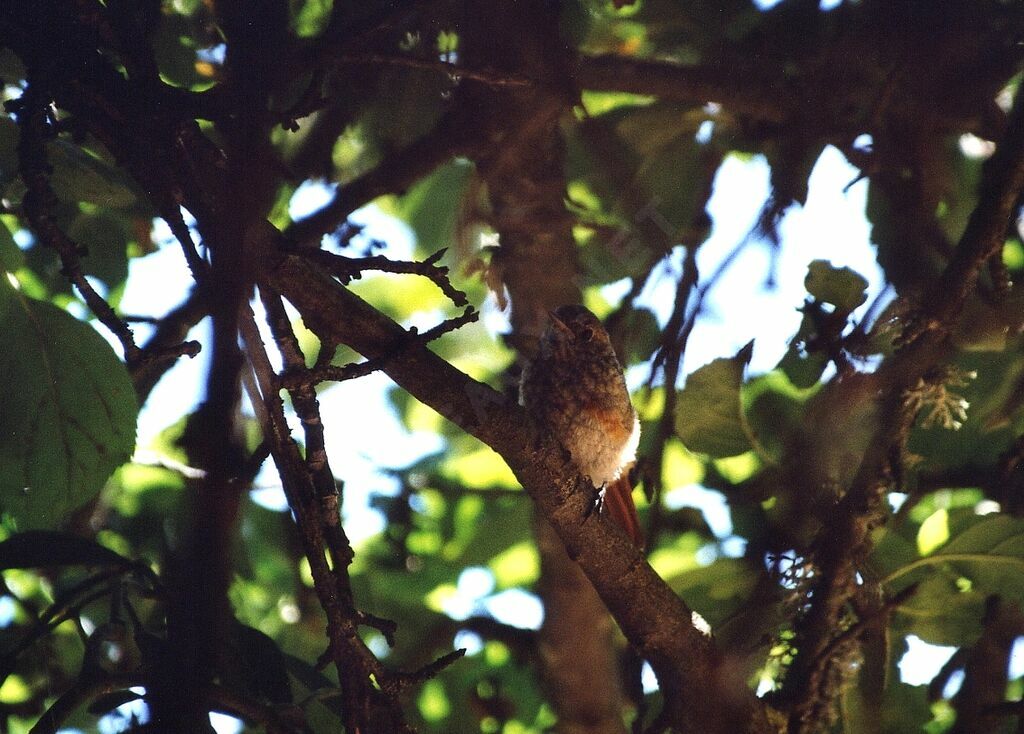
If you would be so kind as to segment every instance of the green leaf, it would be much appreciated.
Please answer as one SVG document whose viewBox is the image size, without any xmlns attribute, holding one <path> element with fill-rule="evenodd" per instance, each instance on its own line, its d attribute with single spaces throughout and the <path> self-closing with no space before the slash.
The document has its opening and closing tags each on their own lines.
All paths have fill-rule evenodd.
<svg viewBox="0 0 1024 734">
<path fill-rule="evenodd" d="M 957 586 L 956 579 L 946 574 L 934 574 L 919 584 L 914 593 L 893 613 L 892 624 L 895 633 L 902 635 L 912 634 L 931 644 L 958 646 L 972 643 L 980 632 L 985 605 L 985 594 L 963 590 Z"/>
<path fill-rule="evenodd" d="M 626 322 L 621 327 L 622 341 L 627 363 L 643 362 L 650 358 L 657 347 L 661 336 L 661 330 L 656 318 L 651 310 L 644 308 L 630 309 L 626 316 Z"/>
<path fill-rule="evenodd" d="M 688 449 L 718 458 L 739 455 L 754 447 L 741 409 L 741 387 L 744 370 L 752 355 L 753 342 L 749 342 L 735 357 L 717 359 L 693 372 L 678 395 L 675 420 L 676 431 Z"/>
<path fill-rule="evenodd" d="M 872 556 L 872 567 L 887 571 L 881 581 L 895 590 L 914 582 L 920 583 L 917 590 L 900 608 L 895 621 L 905 630 L 935 644 L 963 644 L 970 641 L 979 628 L 985 598 L 993 593 L 1016 602 L 1024 601 L 1024 520 L 1004 515 L 977 516 L 971 508 L 960 508 L 946 512 L 943 524 L 951 539 L 922 557 L 912 551 L 913 543 L 885 530 Z M 921 533 L 936 521 L 927 519 L 921 527 Z"/>
<path fill-rule="evenodd" d="M 866 279 L 848 267 L 837 268 L 824 260 L 816 260 L 810 263 L 805 281 L 806 290 L 818 301 L 834 305 L 839 312 L 849 313 L 865 302 L 867 296 L 865 291 L 868 285 Z"/>
<path fill-rule="evenodd" d="M 59 200 L 70 203 L 84 202 L 109 207 L 126 207 L 135 202 L 136 196 L 132 182 L 123 172 L 81 148 L 59 139 L 47 144 L 48 159 L 53 169 L 50 182 Z"/>
<path fill-rule="evenodd" d="M 20 136 L 16 123 L 12 119 L 5 117 L 0 117 L 0 185 L 5 185 L 18 176 L 18 164 L 17 147 Z"/>
<path fill-rule="evenodd" d="M 416 235 L 418 252 L 425 254 L 430 254 L 453 245 L 461 200 L 468 185 L 473 168 L 472 164 L 461 160 L 455 160 L 441 167 L 417 183 L 398 199 L 394 214 L 408 224 Z"/>
<path fill-rule="evenodd" d="M 679 242 L 698 242 L 704 238 L 709 222 L 704 209 L 711 191 L 711 180 L 722 154 L 717 148 L 698 143 L 694 135 L 707 116 L 701 107 L 658 102 L 652 104 L 617 107 L 607 113 L 589 118 L 567 141 L 567 170 L 573 202 L 583 209 L 576 214 L 581 220 L 599 225 L 597 233 L 581 251 L 581 261 L 589 282 L 604 283 L 642 273 L 650 260 Z"/>
<path fill-rule="evenodd" d="M 48 568 L 58 566 L 78 565 L 93 566 L 131 566 L 132 561 L 109 549 L 93 541 L 66 533 L 50 531 L 36 530 L 19 533 L 0 543 L 0 570 L 34 568 Z"/>
<path fill-rule="evenodd" d="M 134 447 L 137 402 L 126 369 L 96 331 L 53 305 L 25 297 L 4 279 L 0 284 L 0 335 L 5 346 L 0 362 L 0 434 L 0 500 L 22 528 L 54 527 L 62 521 L 66 512 L 93 498 L 116 467 L 128 459 Z"/>
<path fill-rule="evenodd" d="M 777 365 L 795 387 L 802 389 L 809 388 L 817 384 L 829 362 L 827 354 L 823 351 L 814 351 L 807 354 L 803 347 L 806 340 L 814 334 L 816 330 L 812 321 L 805 312 L 798 330 L 791 340 L 786 353 Z"/>
<path fill-rule="evenodd" d="M 87 255 L 83 259 L 83 266 L 87 274 L 97 277 L 105 283 L 109 289 L 114 289 L 124 283 L 128 274 L 127 243 L 131 235 L 128 221 L 108 211 L 101 211 L 90 214 L 81 213 L 74 219 L 67 232 L 70 238 L 87 249 Z"/>
<path fill-rule="evenodd" d="M 237 622 L 231 629 L 230 645 L 235 659 L 239 666 L 236 672 L 240 675 L 247 692 L 276 703 L 291 703 L 292 695 L 287 675 L 286 660 L 283 653 L 274 640 L 259 630 Z"/>
<path fill-rule="evenodd" d="M 333 0 L 305 0 L 297 9 L 293 10 L 292 22 L 296 36 L 305 37 L 319 36 L 326 28 L 333 5 Z"/>
<path fill-rule="evenodd" d="M 175 2 L 180 12 L 164 12 L 152 41 L 153 53 L 158 64 L 161 76 L 174 85 L 189 89 L 206 86 L 213 82 L 211 64 L 201 64 L 197 54 L 198 49 L 214 45 L 221 40 L 206 28 L 211 24 L 201 0 L 190 0 L 183 2 Z"/>
<path fill-rule="evenodd" d="M 25 259 L 24 254 L 17 245 L 10 230 L 3 221 L 0 221 L 0 270 L 10 272 L 14 272 L 24 265 Z"/>
</svg>

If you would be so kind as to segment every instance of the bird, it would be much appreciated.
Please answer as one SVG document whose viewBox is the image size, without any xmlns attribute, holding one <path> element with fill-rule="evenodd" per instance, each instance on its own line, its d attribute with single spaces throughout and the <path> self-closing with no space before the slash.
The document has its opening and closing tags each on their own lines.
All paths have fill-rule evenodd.
<svg viewBox="0 0 1024 734">
<path fill-rule="evenodd" d="M 640 424 L 628 392 L 623 371 L 608 334 L 598 318 L 583 305 L 565 305 L 554 310 L 540 338 L 537 355 L 525 367 L 520 385 L 520 401 L 533 421 L 542 429 L 554 435 L 567 450 L 580 473 L 588 477 L 599 493 L 601 509 L 623 529 L 636 546 L 643 547 L 643 535 L 631 493 L 628 470 L 635 461 L 640 435 Z"/>
</svg>

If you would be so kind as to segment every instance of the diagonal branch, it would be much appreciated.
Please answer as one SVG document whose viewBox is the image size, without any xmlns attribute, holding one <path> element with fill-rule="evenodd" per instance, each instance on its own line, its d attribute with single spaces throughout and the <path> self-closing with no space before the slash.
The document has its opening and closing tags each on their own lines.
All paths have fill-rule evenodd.
<svg viewBox="0 0 1024 734">
<path fill-rule="evenodd" d="M 365 270 L 370 270 L 401 274 L 414 274 L 429 278 L 457 307 L 469 304 L 466 295 L 451 284 L 448 275 L 448 267 L 437 264 L 447 251 L 443 248 L 421 262 L 393 260 L 381 255 L 354 258 L 321 250 L 312 250 L 304 254 L 312 260 L 319 263 L 346 285 L 353 279 L 359 278 Z"/>
<path fill-rule="evenodd" d="M 384 367 L 388 375 L 407 391 L 500 453 L 557 531 L 570 554 L 591 581 L 633 646 L 651 663 L 671 704 L 674 723 L 682 730 L 697 730 L 714 734 L 739 731 L 770 732 L 763 710 L 742 680 L 732 679 L 712 641 L 693 626 L 691 610 L 663 581 L 619 530 L 591 510 L 587 480 L 575 474 L 556 440 L 536 432 L 517 404 L 489 387 L 470 378 L 422 345 L 413 345 Z M 324 338 L 349 345 L 370 359 L 397 352 L 408 338 L 405 330 L 302 258 L 284 255 L 266 274 L 267 280 L 299 310 L 308 326 Z"/>
<path fill-rule="evenodd" d="M 468 154 L 475 145 L 475 137 L 461 121 L 461 116 L 453 112 L 446 115 L 432 132 L 412 143 L 408 147 L 389 156 L 376 167 L 348 183 L 340 186 L 331 201 L 312 214 L 293 223 L 284 232 L 286 240 L 300 248 L 317 248 L 322 236 L 331 232 L 344 223 L 350 214 L 384 194 L 402 192 L 416 181 L 453 157 Z"/>
<path fill-rule="evenodd" d="M 99 295 L 84 275 L 80 257 L 82 250 L 57 224 L 52 212 L 57 203 L 57 197 L 49 182 L 49 169 L 44 142 L 47 134 L 46 106 L 48 102 L 35 75 L 30 75 L 28 87 L 18 102 L 17 111 L 20 133 L 18 152 L 20 173 L 27 189 L 24 201 L 25 214 L 38 238 L 60 256 L 63 274 L 73 283 L 92 312 L 115 336 L 121 344 L 126 363 L 133 367 L 143 356 L 134 339 L 133 333 L 124 321 L 119 318 L 106 300 Z"/>
</svg>

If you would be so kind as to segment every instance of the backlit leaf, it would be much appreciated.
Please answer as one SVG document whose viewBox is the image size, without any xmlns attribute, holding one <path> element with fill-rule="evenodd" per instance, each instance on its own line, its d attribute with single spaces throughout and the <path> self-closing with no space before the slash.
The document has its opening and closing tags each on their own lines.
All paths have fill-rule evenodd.
<svg viewBox="0 0 1024 734">
<path fill-rule="evenodd" d="M 753 342 L 746 344 L 735 357 L 717 359 L 693 372 L 678 395 L 675 419 L 676 432 L 689 450 L 716 457 L 736 456 L 752 449 L 752 443 L 743 417 L 741 405 L 741 387 L 744 370 L 751 357 Z"/>
<path fill-rule="evenodd" d="M 823 260 L 816 260 L 810 263 L 805 281 L 806 290 L 818 301 L 834 305 L 838 311 L 849 313 L 866 301 L 867 281 L 859 274 L 847 267 L 838 268 Z"/>
<path fill-rule="evenodd" d="M 50 304 L 28 298 L 4 281 L 0 283 L 0 330 L 5 348 L 0 359 L 0 434 L 0 499 L 22 528 L 55 526 L 64 520 L 65 513 L 87 501 L 97 493 L 114 469 L 130 456 L 135 439 L 136 398 L 125 367 L 95 330 Z"/>
</svg>

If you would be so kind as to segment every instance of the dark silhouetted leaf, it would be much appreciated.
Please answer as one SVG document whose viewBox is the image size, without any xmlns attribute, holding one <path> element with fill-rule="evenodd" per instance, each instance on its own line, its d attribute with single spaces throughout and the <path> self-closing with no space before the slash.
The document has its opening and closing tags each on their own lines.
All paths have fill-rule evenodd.
<svg viewBox="0 0 1024 734">
<path fill-rule="evenodd" d="M 86 248 L 87 254 L 83 259 L 84 270 L 89 275 L 98 277 L 107 285 L 108 289 L 114 289 L 123 284 L 128 275 L 127 244 L 130 237 L 128 221 L 109 212 L 103 211 L 93 214 L 79 214 L 66 232 L 77 244 Z"/>
<path fill-rule="evenodd" d="M 398 199 L 395 214 L 409 225 L 415 233 L 419 252 L 423 254 L 431 254 L 441 249 L 454 245 L 455 230 L 461 201 L 473 170 L 472 164 L 464 161 L 452 161 L 418 182 Z"/>
<path fill-rule="evenodd" d="M 240 671 L 248 688 L 252 693 L 275 703 L 288 703 L 292 701 L 291 689 L 288 681 L 285 657 L 275 641 L 262 632 L 246 625 L 236 624 L 233 628 L 233 642 L 236 648 Z"/>
<path fill-rule="evenodd" d="M 23 265 L 25 260 L 24 255 L 16 243 L 10 230 L 0 220 L 0 270 L 5 270 L 9 272 L 14 272 Z"/>
<path fill-rule="evenodd" d="M 96 715 L 103 715 L 124 704 L 141 699 L 143 695 L 130 690 L 122 690 L 100 696 L 93 701 L 87 709 L 89 713 Z"/>
<path fill-rule="evenodd" d="M 15 568 L 41 568 L 73 565 L 96 566 L 124 566 L 131 565 L 132 561 L 93 541 L 66 533 L 38 530 L 19 533 L 0 543 L 0 570 Z"/>
<path fill-rule="evenodd" d="M 62 201 L 75 203 L 82 202 L 111 207 L 127 207 L 136 200 L 134 187 L 126 174 L 97 157 L 91 155 L 82 148 L 62 140 L 54 140 L 47 145 L 48 158 L 53 170 L 50 181 L 55 193 Z"/>
</svg>

